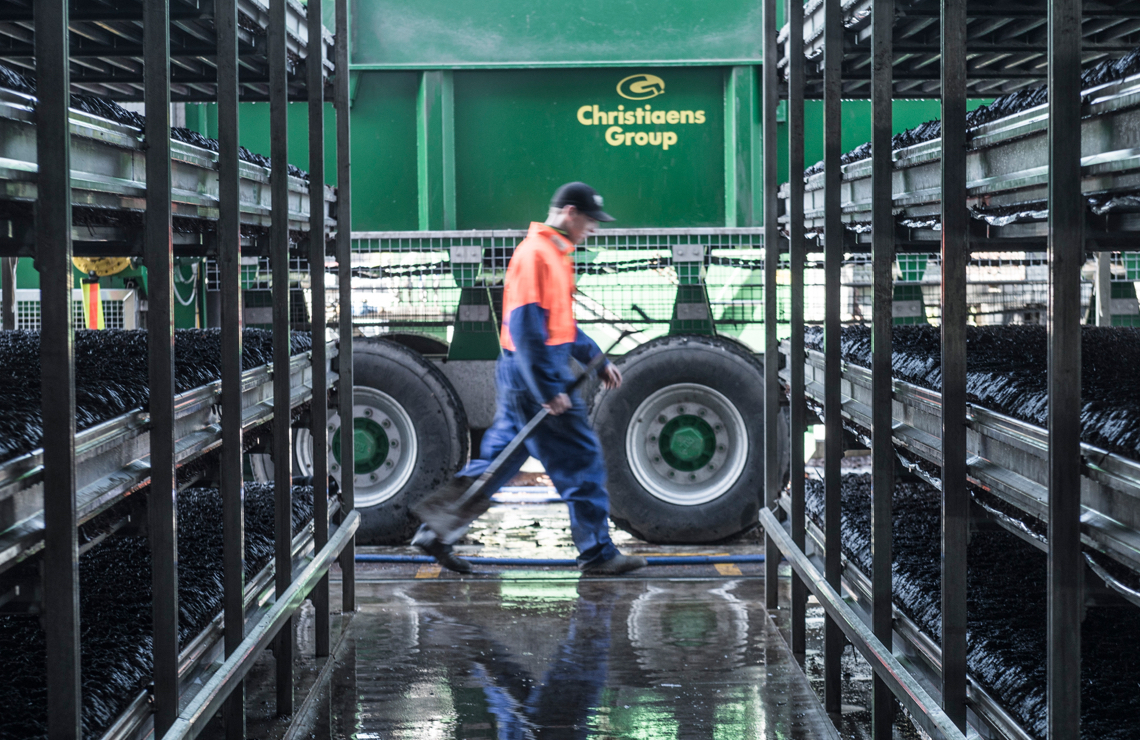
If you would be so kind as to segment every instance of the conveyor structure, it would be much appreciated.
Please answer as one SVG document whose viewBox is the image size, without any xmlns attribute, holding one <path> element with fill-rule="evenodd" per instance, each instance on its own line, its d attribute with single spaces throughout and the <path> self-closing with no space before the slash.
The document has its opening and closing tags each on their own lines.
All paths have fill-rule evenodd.
<svg viewBox="0 0 1140 740">
<path fill-rule="evenodd" d="M 874 668 L 873 737 L 889 738 L 898 705 L 932 737 L 1076 738 L 1081 736 L 1081 623 L 1089 594 L 1110 592 L 1124 608 L 1135 609 L 1140 537 L 1140 460 L 1128 449 L 1108 450 L 1082 439 L 1081 371 L 1082 268 L 1096 254 L 1097 324 L 1109 325 L 1111 253 L 1129 253 L 1137 244 L 1135 129 L 1140 90 L 1135 3 L 1050 0 L 1003 4 L 883 0 L 793 2 L 785 5 L 786 26 L 776 29 L 776 2 L 765 2 L 765 58 L 779 61 L 764 71 L 764 110 L 771 111 L 786 96 L 790 183 L 778 181 L 775 120 L 765 130 L 765 244 L 785 239 L 789 256 L 790 339 L 766 331 L 766 353 L 783 355 L 785 366 L 765 379 L 768 394 L 789 401 L 793 464 L 790 488 L 769 479 L 762 514 L 770 562 L 783 554 L 793 565 L 790 646 L 803 651 L 806 594 L 811 591 L 825 609 L 824 698 L 828 710 L 840 709 L 839 652 L 849 639 Z M 1046 554 L 1048 599 L 1041 720 L 1031 729 L 967 672 L 966 554 L 972 522 L 995 522 Z M 1038 262 L 1051 287 L 1037 310 L 1049 333 L 1045 364 L 1036 369 L 1047 413 L 1028 421 L 967 401 L 968 264 L 981 253 Z M 900 462 L 941 492 L 939 642 L 898 610 L 892 594 L 892 498 Z M 928 316 L 938 322 L 937 391 L 892 375 L 892 339 L 898 319 L 897 255 L 938 253 L 939 307 Z M 840 553 L 841 466 L 845 431 L 871 450 L 870 554 L 866 568 L 847 561 Z M 802 438 L 810 417 L 817 415 L 825 428 L 821 517 L 806 521 Z M 872 134 L 870 144 L 842 154 L 840 99 L 853 97 L 871 100 Z M 901 134 L 892 132 L 892 101 L 910 97 L 941 98 L 942 119 Z M 814 344 L 806 343 L 804 269 L 822 260 L 823 322 Z M 841 270 L 855 256 L 866 270 L 870 311 L 853 312 L 841 304 Z M 805 97 L 823 100 L 823 162 L 804 170 Z M 870 325 L 866 349 L 857 362 L 843 355 L 841 315 Z M 967 115 L 967 96 L 997 100 Z M 783 423 L 770 409 L 767 429 Z M 765 284 L 777 285 L 774 263 Z M 770 609 L 779 595 L 768 589 Z"/>
<path fill-rule="evenodd" d="M 245 736 L 243 679 L 264 648 L 275 642 L 278 712 L 290 714 L 294 705 L 294 615 L 306 598 L 316 606 L 316 649 L 319 657 L 330 653 L 329 567 L 340 558 L 345 564 L 343 611 L 354 611 L 352 561 L 359 514 L 354 509 L 351 479 L 330 492 L 327 449 L 314 451 L 312 519 L 295 530 L 289 444 L 295 427 L 311 425 L 324 433 L 332 406 L 348 419 L 353 406 L 351 322 L 325 319 L 325 265 L 336 255 L 343 303 L 351 291 L 348 232 L 335 228 L 349 220 L 348 3 L 335 0 L 335 31 L 324 28 L 321 0 L 141 0 L 123 3 L 100 0 L 13 0 L 0 9 L 0 62 L 6 69 L 0 94 L 0 212 L 6 330 L 14 300 L 12 257 L 34 258 L 39 278 L 43 447 L 0 463 L 0 608 L 10 614 L 41 614 L 46 646 L 46 737 L 79 738 L 87 731 L 79 650 L 79 556 L 122 532 L 144 533 L 150 544 L 152 681 L 100 735 L 105 738 L 192 738 L 220 711 L 231 739 Z M 146 268 L 147 405 L 77 432 L 71 256 L 131 257 Z M 223 611 L 187 645 L 179 647 L 178 538 L 177 491 L 202 480 L 218 484 L 222 513 Z M 221 292 L 220 380 L 175 394 L 172 263 L 174 255 L 214 258 Z M 273 445 L 274 556 L 247 580 L 243 565 L 243 448 L 255 443 Z M 242 254 L 268 259 L 273 275 L 272 362 L 242 368 Z M 290 355 L 289 258 L 318 266 L 311 271 L 312 323 L 313 348 Z M 270 159 L 238 147 L 238 101 L 267 101 L 274 135 Z M 287 103 L 308 100 L 311 156 L 307 174 L 287 165 Z M 217 102 L 218 141 L 171 128 L 171 102 Z M 325 101 L 334 102 L 337 147 L 335 189 L 325 186 Z M 352 466 L 351 425 L 342 429 L 345 464 Z M 110 102 L 142 101 L 145 119 Z"/>
</svg>

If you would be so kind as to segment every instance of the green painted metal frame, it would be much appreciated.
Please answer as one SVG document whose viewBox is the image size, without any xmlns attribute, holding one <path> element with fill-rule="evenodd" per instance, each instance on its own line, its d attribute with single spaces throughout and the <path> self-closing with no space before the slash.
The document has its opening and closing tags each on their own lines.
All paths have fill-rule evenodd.
<svg viewBox="0 0 1140 740">
<path fill-rule="evenodd" d="M 762 200 L 763 184 L 761 176 L 762 159 L 760 126 L 761 122 L 759 76 L 759 66 L 735 66 L 725 71 L 724 124 L 725 225 L 729 227 L 757 226 L 763 221 Z"/>
<path fill-rule="evenodd" d="M 417 180 L 419 199 L 419 228 L 424 229 L 454 229 L 456 224 L 455 135 L 453 73 L 449 70 L 441 71 L 424 71 L 421 75 L 416 110 L 417 164 Z"/>
</svg>

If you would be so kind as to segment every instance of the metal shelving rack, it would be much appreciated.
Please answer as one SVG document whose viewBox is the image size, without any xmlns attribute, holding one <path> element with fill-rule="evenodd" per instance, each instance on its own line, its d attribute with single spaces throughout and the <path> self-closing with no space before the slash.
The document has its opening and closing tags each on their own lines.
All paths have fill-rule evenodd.
<svg viewBox="0 0 1140 740">
<path fill-rule="evenodd" d="M 774 566 L 783 555 L 793 567 L 790 646 L 804 654 L 806 592 L 814 594 L 826 612 L 824 663 L 825 707 L 838 713 L 842 636 L 851 641 L 874 670 L 873 737 L 888 739 L 897 702 L 933 737 L 964 738 L 969 724 L 1006 737 L 1029 737 L 966 673 L 966 548 L 971 506 L 970 485 L 982 487 L 1048 525 L 1045 538 L 1026 537 L 1048 556 L 1048 722 L 1050 738 L 1079 737 L 1083 543 L 1137 570 L 1138 462 L 1081 444 L 1080 433 L 1081 268 L 1087 251 L 1132 250 L 1137 242 L 1134 208 L 1095 216 L 1085 211 L 1086 196 L 1134 192 L 1137 167 L 1132 158 L 1136 76 L 1082 91 L 1081 65 L 1134 50 L 1140 42 L 1136 3 L 1044 0 L 1002 4 L 919 0 L 789 0 L 784 29 L 776 29 L 776 0 L 764 0 L 764 111 L 773 113 L 781 96 L 788 101 L 789 173 L 804 170 L 804 97 L 823 98 L 824 171 L 779 185 L 774 119 L 764 138 L 765 244 L 784 238 L 790 262 L 791 336 L 782 346 L 787 369 L 767 377 L 769 439 L 780 422 L 772 398 L 786 390 L 790 404 L 792 484 L 785 494 L 778 479 L 768 481 L 761 518 L 768 535 L 768 608 L 778 608 Z M 967 265 L 971 252 L 1048 252 L 1048 427 L 1036 427 L 966 404 Z M 940 648 L 892 606 L 892 502 L 896 446 L 913 458 L 940 466 L 940 474 L 923 474 L 942 491 L 942 642 Z M 892 380 L 893 265 L 897 253 L 935 251 L 941 248 L 941 394 Z M 860 573 L 840 557 L 840 466 L 844 425 L 861 428 L 872 451 L 872 572 Z M 872 265 L 872 359 L 868 369 L 844 364 L 840 356 L 840 269 L 845 253 L 869 251 Z M 821 412 L 826 430 L 824 527 L 806 522 L 802 442 L 809 406 Z M 941 138 L 892 152 L 892 99 L 941 97 Z M 805 350 L 803 303 L 809 231 L 816 232 L 825 260 L 824 351 Z M 990 96 L 1048 82 L 1048 103 L 966 131 L 967 95 Z M 840 97 L 870 98 L 873 118 L 870 158 L 842 165 Z M 1037 217 L 996 226 L 970 214 L 994 205 L 1036 206 Z M 920 216 L 941 229 L 910 229 L 899 221 Z M 767 351 L 780 349 L 771 321 Z M 843 587 L 857 596 L 854 606 L 842 598 Z M 899 660 L 895 645 L 918 660 Z M 847 227 L 870 222 L 863 234 Z M 808 536 L 819 555 L 807 555 Z"/>
<path fill-rule="evenodd" d="M 348 20 L 346 0 L 335 0 L 336 35 L 323 28 L 321 0 L 195 0 L 112 2 L 101 0 L 11 0 L 0 12 L 0 55 L 8 65 L 35 73 L 37 95 L 4 92 L 0 105 L 0 138 L 6 151 L 0 198 L 13 206 L 0 251 L 3 257 L 33 256 L 41 278 L 41 376 L 44 393 L 42 449 L 0 466 L 0 496 L 19 503 L 20 521 L 2 521 L 0 569 L 26 558 L 41 557 L 43 623 L 46 631 L 48 737 L 66 739 L 82 737 L 77 527 L 149 482 L 146 506 L 152 554 L 154 681 L 104 734 L 109 738 L 195 736 L 220 709 L 230 738 L 245 736 L 243 679 L 264 647 L 275 642 L 278 712 L 293 711 L 293 615 L 306 598 L 315 602 L 317 656 L 330 654 L 329 569 L 339 558 L 343 572 L 343 611 L 354 611 L 354 533 L 359 522 L 349 477 L 330 512 L 327 447 L 314 449 L 314 520 L 297 538 L 291 530 L 291 417 L 293 408 L 310 401 L 314 438 L 324 439 L 330 392 L 343 418 L 352 417 L 352 329 L 349 317 L 339 322 L 336 341 L 326 340 L 324 265 L 335 254 L 342 303 L 351 303 L 350 233 L 336 224 L 350 224 L 348 74 Z M 148 270 L 149 406 L 76 435 L 71 259 L 74 255 L 140 257 Z M 177 467 L 211 450 L 218 450 L 224 533 L 224 611 L 185 651 L 179 652 L 176 554 Z M 217 259 L 221 289 L 222 363 L 220 382 L 174 396 L 173 265 L 175 255 L 208 255 Z M 242 432 L 271 420 L 275 447 L 276 559 L 247 583 L 244 578 Z M 241 252 L 268 253 L 274 274 L 274 362 L 242 373 Z M 320 330 L 309 353 L 290 357 L 288 265 L 291 252 L 305 251 L 312 266 L 312 325 Z M 218 103 L 219 146 L 217 153 L 171 141 L 171 100 Z M 238 100 L 269 100 L 273 133 L 272 170 L 239 160 Z M 310 185 L 287 173 L 286 114 L 288 100 L 309 100 Z M 146 126 L 142 132 L 69 108 L 71 93 L 145 102 Z M 331 96 L 336 109 L 337 190 L 324 187 L 324 102 Z M 72 212 L 77 206 L 128 215 L 103 228 L 76 227 Z M 15 302 L 11 262 L 5 259 L 4 305 Z M 174 229 L 174 218 L 208 222 L 191 233 Z M 341 443 L 351 467 L 352 426 L 343 425 Z"/>
</svg>

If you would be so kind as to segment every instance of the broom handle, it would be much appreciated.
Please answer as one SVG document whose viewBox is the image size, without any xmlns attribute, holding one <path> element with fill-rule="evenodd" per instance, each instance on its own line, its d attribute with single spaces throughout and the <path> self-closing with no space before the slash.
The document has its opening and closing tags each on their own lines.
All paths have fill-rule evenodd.
<svg viewBox="0 0 1140 740">
<path fill-rule="evenodd" d="M 459 510 L 468 502 L 481 493 L 484 487 L 512 457 L 525 442 L 537 427 L 550 413 L 544 406 L 539 410 L 494 459 L 483 473 L 479 476 L 453 505 L 453 510 Z M 601 352 L 589 362 L 583 372 L 567 385 L 564 391 L 568 395 L 578 388 L 584 381 L 606 361 L 606 355 L 630 333 L 625 331 L 606 352 Z"/>
</svg>

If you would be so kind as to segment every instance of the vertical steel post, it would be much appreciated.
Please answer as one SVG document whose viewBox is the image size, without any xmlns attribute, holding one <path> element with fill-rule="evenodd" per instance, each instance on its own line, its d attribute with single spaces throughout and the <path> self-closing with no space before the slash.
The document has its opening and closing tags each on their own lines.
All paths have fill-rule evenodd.
<svg viewBox="0 0 1140 740">
<path fill-rule="evenodd" d="M 16 275 L 17 257 L 4 257 L 0 263 L 0 282 L 2 282 L 2 297 L 0 297 L 0 312 L 2 312 L 2 320 L 0 320 L 0 327 L 4 330 L 14 330 L 16 326 Z"/>
<path fill-rule="evenodd" d="M 219 213 L 217 236 L 221 313 L 222 442 L 220 468 L 220 491 L 223 503 L 224 559 L 224 647 L 227 658 L 237 649 L 244 637 L 244 500 L 242 434 L 242 310 L 241 269 L 238 58 L 236 0 L 215 0 L 215 20 L 217 47 L 219 170 Z M 246 734 L 244 681 L 237 685 L 227 698 L 223 710 L 227 740 L 243 740 Z"/>
<path fill-rule="evenodd" d="M 892 400 L 893 268 L 895 245 L 892 178 L 893 74 L 893 24 L 895 12 L 895 0 L 874 0 L 872 7 L 872 61 L 871 78 L 872 130 L 872 253 L 873 290 L 872 321 L 872 425 L 871 596 L 872 630 L 889 650 L 892 643 L 893 604 L 892 595 L 892 501 L 895 483 L 895 465 L 892 435 Z M 872 704 L 872 732 L 875 740 L 891 739 L 894 714 L 894 699 L 888 685 L 876 675 L 873 679 Z"/>
<path fill-rule="evenodd" d="M 778 375 L 777 296 L 777 270 L 780 253 L 780 234 L 777 221 L 778 199 L 778 149 L 776 115 L 779 99 L 777 67 L 778 56 L 776 14 L 776 0 L 764 0 L 763 19 L 762 120 L 763 173 L 764 292 L 765 340 L 764 370 L 765 386 L 764 422 L 765 438 L 765 477 L 764 506 L 772 510 L 776 507 L 782 478 L 779 466 L 778 433 L 780 392 Z M 766 609 L 778 609 L 778 567 L 781 557 L 775 541 L 769 537 L 765 540 L 765 581 Z"/>
<path fill-rule="evenodd" d="M 156 735 L 161 735 L 173 724 L 179 711 L 176 486 L 174 447 L 174 376 L 172 190 L 170 128 L 170 9 L 166 0 L 144 0 L 144 74 L 146 166 L 145 261 L 148 280 L 147 330 L 149 359 L 151 484 L 149 498 L 149 533 L 152 555 L 154 646 L 154 703 Z"/>
<path fill-rule="evenodd" d="M 1111 263 L 1111 252 L 1097 252 L 1095 259 L 1096 269 L 1094 283 L 1095 306 L 1094 308 L 1096 326 L 1112 326 Z"/>
<path fill-rule="evenodd" d="M 75 412 L 74 348 L 72 323 L 72 217 L 70 175 L 68 2 L 64 0 L 36 0 L 34 8 L 37 75 L 36 136 L 38 171 L 35 210 L 36 265 L 41 277 L 41 388 L 43 431 L 44 548 L 42 577 L 46 657 L 48 737 L 52 740 L 78 740 L 82 737 L 81 718 L 78 551 L 76 533 Z"/>
<path fill-rule="evenodd" d="M 1048 102 L 1049 114 L 1048 147 L 1049 264 L 1048 363 L 1049 514 L 1048 529 L 1048 666 L 1047 713 L 1050 739 L 1075 738 L 1080 735 L 1080 621 L 1082 601 L 1082 567 L 1080 532 L 1080 417 L 1081 359 L 1080 272 L 1084 260 L 1083 223 L 1085 208 L 1080 179 L 1081 129 L 1081 0 L 1050 0 L 1048 20 Z"/>
<path fill-rule="evenodd" d="M 320 551 L 328 542 L 328 421 L 326 357 L 325 237 L 324 84 L 323 60 L 324 50 L 321 0 L 308 0 L 307 10 L 308 30 L 308 53 L 309 175 L 310 214 L 309 223 L 309 256 L 312 312 L 311 321 L 312 351 L 312 393 L 310 429 L 313 443 L 314 542 L 316 551 Z M 311 596 L 315 609 L 315 652 L 318 657 L 329 656 L 330 646 L 329 580 L 327 573 L 314 588 Z"/>
<path fill-rule="evenodd" d="M 965 4 L 954 0 L 941 0 L 942 169 L 942 239 L 941 354 L 942 382 L 942 554 L 941 568 L 942 646 L 942 706 L 948 715 L 963 732 L 966 728 L 966 705 L 967 549 L 969 506 L 966 459 L 967 266 L 969 255 L 966 178 L 967 20 Z"/>
<path fill-rule="evenodd" d="M 841 568 L 841 460 L 842 456 L 840 279 L 844 248 L 844 231 L 841 218 L 841 111 L 843 40 L 841 0 L 824 0 L 824 85 L 824 199 L 825 365 L 824 369 L 825 443 L 825 578 L 835 589 L 840 588 Z M 840 626 L 828 616 L 825 621 L 824 668 L 825 710 L 837 717 L 841 708 L 841 658 L 844 642 Z"/>
<path fill-rule="evenodd" d="M 272 166 L 270 175 L 272 224 L 270 238 L 273 304 L 273 449 L 275 508 L 275 580 L 277 597 L 281 597 L 292 583 L 292 508 L 291 491 L 292 473 L 291 394 L 289 367 L 291 351 L 289 269 L 289 236 L 288 144 L 287 140 L 288 96 L 286 33 L 286 0 L 270 0 L 268 47 L 271 147 Z M 294 619 L 290 618 L 282 627 L 275 642 L 277 714 L 286 715 L 293 713 L 293 685 Z"/>
<path fill-rule="evenodd" d="M 338 359 L 339 375 L 338 412 L 342 422 L 340 430 L 342 465 L 340 492 L 343 509 L 346 513 L 354 508 L 354 488 L 352 474 L 354 467 L 353 426 L 353 367 L 351 291 L 351 221 L 349 55 L 349 27 L 348 0 L 335 0 L 336 15 L 335 68 L 335 104 L 337 115 L 337 221 L 336 247 L 339 293 L 338 299 L 339 341 Z M 346 612 L 355 611 L 355 538 L 343 551 L 339 560 L 342 571 L 342 609 Z"/>
<path fill-rule="evenodd" d="M 788 104 L 787 113 L 789 168 L 789 193 L 787 209 L 789 240 L 790 284 L 790 345 L 789 364 L 790 386 L 790 460 L 791 537 L 797 547 L 803 550 L 806 545 L 804 436 L 806 432 L 804 305 L 804 270 L 806 258 L 804 231 L 804 103 L 803 0 L 788 0 L 786 11 L 789 34 L 787 49 L 788 60 Z M 795 656 L 802 662 L 806 653 L 806 611 L 807 591 L 803 580 L 793 572 L 791 600 L 791 647 Z"/>
</svg>

